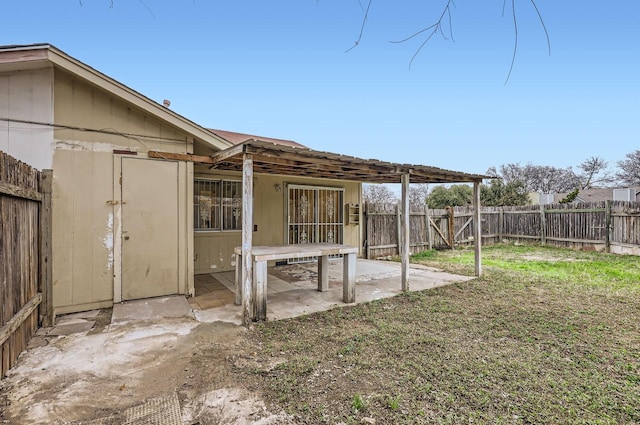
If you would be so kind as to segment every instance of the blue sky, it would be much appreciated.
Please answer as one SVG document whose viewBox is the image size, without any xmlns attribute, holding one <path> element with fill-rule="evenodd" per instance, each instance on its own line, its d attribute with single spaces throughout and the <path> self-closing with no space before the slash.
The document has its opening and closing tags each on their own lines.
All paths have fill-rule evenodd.
<svg viewBox="0 0 640 425">
<path fill-rule="evenodd" d="M 510 7 L 502 18 L 502 1 L 458 0 L 452 10 L 453 42 L 436 35 L 409 66 L 409 62 L 424 37 L 393 45 L 389 40 L 400 40 L 436 21 L 447 1 L 423 0 L 374 0 L 361 44 L 346 54 L 358 36 L 364 12 L 358 0 L 217 1 L 119 0 L 99 0 L 28 0 L 4 2 L 0 44 L 24 44 L 47 42 L 156 101 L 171 100 L 171 108 L 203 126 L 295 140 L 315 149 L 404 163 L 417 163 L 481 174 L 491 166 L 518 162 L 561 167 L 574 166 L 592 156 L 601 156 L 612 165 L 640 147 L 640 2 L 634 0 L 615 1 L 536 0 L 552 41 L 549 57 L 545 35 L 529 0 L 516 0 L 520 45 L 511 79 L 505 84 L 513 49 L 514 33 Z"/>
</svg>

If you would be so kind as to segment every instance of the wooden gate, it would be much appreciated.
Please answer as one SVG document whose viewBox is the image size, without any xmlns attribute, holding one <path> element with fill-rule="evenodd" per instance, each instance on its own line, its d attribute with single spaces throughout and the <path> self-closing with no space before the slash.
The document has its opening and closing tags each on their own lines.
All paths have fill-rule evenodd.
<svg viewBox="0 0 640 425">
<path fill-rule="evenodd" d="M 0 358 L 0 377 L 4 376 L 7 370 L 12 367 L 19 354 L 23 351 L 38 327 L 40 321 L 45 327 L 53 324 L 51 265 L 51 191 L 52 175 L 50 170 L 41 172 L 0 151 Z"/>
</svg>

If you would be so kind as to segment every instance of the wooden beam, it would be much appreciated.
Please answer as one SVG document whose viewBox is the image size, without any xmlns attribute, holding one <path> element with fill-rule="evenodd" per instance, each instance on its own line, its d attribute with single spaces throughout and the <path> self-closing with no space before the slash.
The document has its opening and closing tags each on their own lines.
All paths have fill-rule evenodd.
<svg viewBox="0 0 640 425">
<path fill-rule="evenodd" d="M 467 226 L 473 222 L 474 218 L 473 214 L 472 216 L 470 216 L 460 229 L 456 232 L 454 236 L 454 240 L 465 230 Z"/>
<path fill-rule="evenodd" d="M 0 327 L 0 347 L 12 335 L 40 304 L 42 299 L 42 294 L 38 292 L 34 297 L 25 304 L 4 326 Z"/>
<path fill-rule="evenodd" d="M 453 247 L 450 243 L 447 237 L 443 234 L 441 230 L 430 217 L 429 220 L 429 221 L 434 229 L 440 236 L 445 243 L 446 244 L 452 249 L 453 249 Z"/>
<path fill-rule="evenodd" d="M 42 295 L 42 303 L 40 306 L 40 318 L 41 326 L 46 327 L 53 326 L 54 322 L 53 293 L 52 254 L 52 194 L 53 170 L 43 170 L 41 174 L 41 182 L 42 200 L 39 212 L 39 268 L 39 290 Z"/>
<path fill-rule="evenodd" d="M 224 161 L 228 159 L 239 155 L 245 152 L 244 145 L 240 144 L 217 153 L 210 156 L 211 163 L 216 164 Z"/>
<path fill-rule="evenodd" d="M 42 196 L 39 192 L 1 181 L 0 182 L 0 194 L 11 196 L 19 198 L 32 200 L 35 201 L 42 201 Z"/>
<path fill-rule="evenodd" d="M 154 151 L 148 151 L 148 157 L 150 158 L 170 160 L 186 161 L 190 162 L 201 163 L 215 164 L 211 157 L 207 156 L 198 155 L 190 154 L 181 154 L 168 152 Z"/>
<path fill-rule="evenodd" d="M 255 283 L 253 277 L 252 235 L 253 225 L 253 163 L 252 156 L 248 154 L 244 154 L 243 159 L 243 168 L 242 183 L 243 187 L 242 198 L 242 300 L 242 323 L 247 327 L 255 317 L 255 311 L 253 307 L 254 300 L 252 299 L 254 294 L 253 287 Z"/>
<path fill-rule="evenodd" d="M 481 251 L 482 239 L 481 207 L 480 196 L 480 182 L 475 181 L 473 187 L 473 204 L 475 208 L 474 213 L 474 219 L 475 223 L 474 230 L 474 249 L 475 253 L 474 257 L 475 269 L 475 276 L 480 277 L 482 273 Z"/>
<path fill-rule="evenodd" d="M 409 206 L 409 190 L 410 174 L 402 174 L 401 182 L 402 184 L 402 217 L 401 221 L 402 225 L 402 291 L 409 291 L 409 266 L 410 244 L 410 226 L 409 219 L 410 221 Z"/>
</svg>

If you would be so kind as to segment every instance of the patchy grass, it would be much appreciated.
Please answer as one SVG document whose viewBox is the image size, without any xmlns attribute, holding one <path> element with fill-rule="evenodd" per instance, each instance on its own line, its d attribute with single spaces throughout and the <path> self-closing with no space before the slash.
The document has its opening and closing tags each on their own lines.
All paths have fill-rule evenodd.
<svg viewBox="0 0 640 425">
<path fill-rule="evenodd" d="M 377 424 L 486 423 L 564 423 L 615 424 L 640 423 L 640 258 L 545 248 L 507 245 L 485 248 L 483 259 L 485 275 L 480 279 L 427 291 L 406 293 L 398 297 L 257 326 L 253 335 L 262 348 L 259 355 L 284 360 L 278 367 L 268 371 L 243 371 L 249 386 L 297 417 L 299 422 L 313 424 L 360 423 L 363 417 L 375 418 Z M 473 273 L 473 254 L 470 250 L 434 252 L 417 256 L 412 260 L 462 274 Z"/>
</svg>

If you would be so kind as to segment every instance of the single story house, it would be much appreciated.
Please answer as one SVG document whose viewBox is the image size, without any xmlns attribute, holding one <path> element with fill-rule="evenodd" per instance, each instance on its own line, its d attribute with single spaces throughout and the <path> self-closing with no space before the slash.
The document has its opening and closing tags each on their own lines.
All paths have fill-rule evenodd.
<svg viewBox="0 0 640 425">
<path fill-rule="evenodd" d="M 396 164 L 316 151 L 292 142 L 204 128 L 49 44 L 0 47 L 0 150 L 37 168 L 53 170 L 52 229 L 52 299 L 54 315 L 108 307 L 121 301 L 174 294 L 194 295 L 194 274 L 230 270 L 235 267 L 234 248 L 241 246 L 247 254 L 253 245 L 283 245 L 325 242 L 349 245 L 361 250 L 363 238 L 360 224 L 361 182 L 402 182 L 405 196 L 409 182 L 423 183 L 474 182 L 479 205 L 479 183 L 486 177 L 419 165 Z M 243 265 L 245 281 L 251 284 L 251 264 Z M 403 217 L 408 241 L 408 207 Z M 407 271 L 409 253 L 403 260 Z M 480 250 L 476 253 L 478 274 Z M 407 279 L 403 273 L 403 289 Z"/>
<path fill-rule="evenodd" d="M 572 203 L 583 203 L 609 201 L 619 201 L 636 202 L 640 201 L 640 187 L 620 187 L 618 188 L 607 187 L 603 188 L 592 188 L 580 190 Z M 529 194 L 532 205 L 543 205 L 557 203 L 569 196 L 572 192 L 543 194 L 534 192 Z"/>
</svg>

